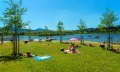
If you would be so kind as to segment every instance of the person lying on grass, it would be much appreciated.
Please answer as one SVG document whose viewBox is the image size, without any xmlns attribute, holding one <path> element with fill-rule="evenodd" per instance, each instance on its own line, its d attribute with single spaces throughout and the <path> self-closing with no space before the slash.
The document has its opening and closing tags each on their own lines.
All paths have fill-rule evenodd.
<svg viewBox="0 0 120 72">
<path fill-rule="evenodd" d="M 76 51 L 76 47 L 72 42 L 71 45 L 68 46 L 68 50 L 61 49 L 61 51 L 63 51 L 65 53 L 80 53 L 77 49 Z"/>
<path fill-rule="evenodd" d="M 20 56 L 25 57 L 34 57 L 36 55 L 34 55 L 29 51 L 25 54 L 20 53 Z"/>
</svg>

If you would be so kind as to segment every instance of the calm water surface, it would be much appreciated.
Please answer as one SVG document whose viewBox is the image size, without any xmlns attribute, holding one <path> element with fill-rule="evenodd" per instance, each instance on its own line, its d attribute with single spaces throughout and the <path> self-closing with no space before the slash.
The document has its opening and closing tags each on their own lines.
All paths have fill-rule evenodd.
<svg viewBox="0 0 120 72">
<path fill-rule="evenodd" d="M 105 41 L 106 42 L 108 38 L 108 34 L 85 34 L 83 35 L 85 40 L 86 41 L 99 42 L 104 42 Z M 63 36 L 63 40 L 65 41 L 69 41 L 71 37 L 72 38 L 75 37 L 79 39 L 80 39 L 81 34 L 80 36 L 80 34 L 76 34 L 72 35 L 67 35 Z M 120 43 L 120 34 L 111 34 L 112 40 L 114 43 Z M 47 37 L 43 36 L 39 36 L 41 37 L 37 36 L 31 36 L 32 39 L 44 39 Z M 20 36 L 20 40 L 28 40 L 28 36 Z M 56 39 L 54 40 L 59 40 L 59 36 L 51 36 L 51 38 Z M 9 37 L 11 36 L 6 36 Z M 100 38 L 95 38 L 98 37 Z"/>
</svg>

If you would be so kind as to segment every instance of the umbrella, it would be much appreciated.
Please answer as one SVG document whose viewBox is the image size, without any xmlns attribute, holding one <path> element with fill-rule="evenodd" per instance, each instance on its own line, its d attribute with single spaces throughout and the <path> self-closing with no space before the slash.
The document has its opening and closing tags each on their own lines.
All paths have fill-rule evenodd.
<svg viewBox="0 0 120 72">
<path fill-rule="evenodd" d="M 78 41 L 80 39 L 76 38 L 71 38 L 70 41 Z"/>
</svg>

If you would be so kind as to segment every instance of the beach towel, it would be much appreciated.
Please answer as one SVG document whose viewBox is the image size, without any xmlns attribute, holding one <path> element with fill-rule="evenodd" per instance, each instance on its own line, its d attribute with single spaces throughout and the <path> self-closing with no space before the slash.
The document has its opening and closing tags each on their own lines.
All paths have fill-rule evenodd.
<svg viewBox="0 0 120 72">
<path fill-rule="evenodd" d="M 51 56 L 36 56 L 32 58 L 37 61 L 47 60 L 51 58 Z"/>
</svg>

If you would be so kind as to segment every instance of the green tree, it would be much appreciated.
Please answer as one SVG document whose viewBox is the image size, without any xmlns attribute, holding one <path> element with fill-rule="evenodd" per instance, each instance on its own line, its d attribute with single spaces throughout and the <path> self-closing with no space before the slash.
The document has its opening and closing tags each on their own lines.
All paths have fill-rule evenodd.
<svg viewBox="0 0 120 72">
<path fill-rule="evenodd" d="M 57 26 L 57 30 L 60 36 L 60 42 L 64 41 L 63 40 L 62 38 L 64 29 L 63 24 L 61 21 L 59 21 Z"/>
<path fill-rule="evenodd" d="M 8 26 L 5 26 L 0 30 L 6 35 L 10 34 L 9 28 L 10 29 Z"/>
<path fill-rule="evenodd" d="M 77 26 L 81 35 L 80 40 L 82 45 L 83 43 L 84 45 L 84 36 L 83 35 L 85 31 L 86 27 L 86 23 L 81 19 L 80 20 L 80 24 L 78 25 Z"/>
<path fill-rule="evenodd" d="M 106 28 L 99 24 L 98 27 L 97 27 L 100 33 L 106 33 Z"/>
<path fill-rule="evenodd" d="M 27 24 L 25 23 L 23 23 L 22 16 L 27 10 L 25 8 L 21 7 L 22 5 L 22 0 L 17 1 L 19 2 L 15 2 L 12 0 L 8 0 L 10 1 L 5 1 L 8 5 L 8 7 L 4 10 L 3 15 L 0 19 L 3 23 L 4 25 L 7 29 L 8 30 L 10 30 L 11 27 L 14 28 L 14 32 L 13 43 L 13 56 L 17 56 L 19 53 L 19 46 L 18 43 L 19 45 L 18 39 L 19 41 L 18 36 L 18 29 L 23 27 Z"/>
<path fill-rule="evenodd" d="M 104 28 L 106 28 L 106 30 L 108 34 L 108 42 L 107 49 L 111 49 L 111 36 L 110 31 L 111 33 L 111 27 L 113 27 L 115 23 L 119 18 L 117 16 L 114 12 L 115 11 L 109 10 L 111 9 L 106 9 L 106 11 L 104 12 L 102 16 L 104 16 L 100 18 L 100 23 L 99 27 Z"/>
</svg>

